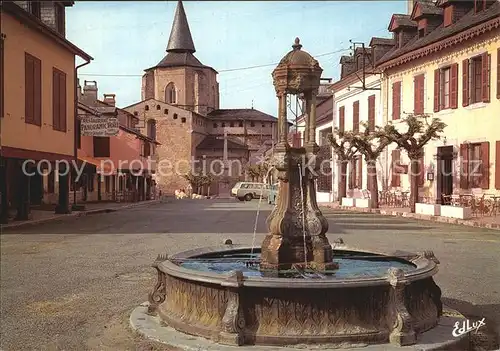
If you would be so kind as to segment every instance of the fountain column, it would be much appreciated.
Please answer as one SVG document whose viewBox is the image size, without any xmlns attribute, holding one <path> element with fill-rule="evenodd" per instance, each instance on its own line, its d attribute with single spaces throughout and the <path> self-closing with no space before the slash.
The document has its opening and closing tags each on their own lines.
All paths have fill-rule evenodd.
<svg viewBox="0 0 500 351">
<path fill-rule="evenodd" d="M 264 271 L 273 271 L 286 270 L 295 267 L 302 269 L 309 268 L 322 271 L 338 268 L 333 262 L 332 249 L 325 234 L 328 229 L 328 223 L 317 206 L 315 188 L 315 181 L 320 164 L 316 158 L 319 148 L 315 141 L 316 119 L 316 97 L 322 71 L 317 61 L 302 49 L 298 37 L 292 50 L 284 57 L 273 73 L 274 83 L 279 101 L 278 121 L 279 129 L 279 142 L 275 150 L 273 164 L 278 171 L 279 187 L 275 207 L 268 219 L 269 231 L 262 244 L 260 269 Z M 289 145 L 287 139 L 286 94 L 304 94 L 306 109 L 305 147 L 294 148 Z"/>
</svg>

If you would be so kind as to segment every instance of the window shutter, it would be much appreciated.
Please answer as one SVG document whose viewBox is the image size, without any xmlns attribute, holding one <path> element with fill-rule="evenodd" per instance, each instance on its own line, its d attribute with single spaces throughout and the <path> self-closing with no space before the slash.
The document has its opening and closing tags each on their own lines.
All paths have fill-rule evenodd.
<svg viewBox="0 0 500 351">
<path fill-rule="evenodd" d="M 0 80 L 0 118 L 5 116 L 4 115 L 4 41 L 3 36 L 0 35 L 0 73 L 1 71 Z"/>
<path fill-rule="evenodd" d="M 370 168 L 369 170 L 367 166 L 367 189 L 370 190 L 372 185 L 372 177 L 370 175 Z"/>
<path fill-rule="evenodd" d="M 399 187 L 400 185 L 400 177 L 398 167 L 399 169 L 400 157 L 400 151 L 398 150 L 393 150 L 392 153 L 392 174 L 391 172 L 392 178 L 391 183 L 392 187 Z"/>
<path fill-rule="evenodd" d="M 500 99 L 500 48 L 498 49 L 497 50 L 497 86 L 497 99 Z"/>
<path fill-rule="evenodd" d="M 358 132 L 359 130 L 359 101 L 355 101 L 353 104 L 353 130 L 354 132 Z"/>
<path fill-rule="evenodd" d="M 414 114 L 423 114 L 424 112 L 424 75 L 419 75 L 415 77 L 414 78 Z"/>
<path fill-rule="evenodd" d="M 340 132 L 344 132 L 345 128 L 345 107 L 343 106 L 342 105 L 339 109 L 339 130 Z"/>
<path fill-rule="evenodd" d="M 418 108 L 419 110 L 419 90 L 418 77 L 414 77 L 414 114 L 418 114 L 419 113 Z"/>
<path fill-rule="evenodd" d="M 34 113 L 35 115 L 34 106 L 34 97 L 35 93 L 34 78 L 34 60 L 30 55 L 26 54 L 25 57 L 25 123 L 34 123 Z"/>
<path fill-rule="evenodd" d="M 482 101 L 485 102 L 490 102 L 490 56 L 487 52 L 482 55 L 482 73 L 481 77 L 482 81 L 481 90 Z"/>
<path fill-rule="evenodd" d="M 150 143 L 147 141 L 145 141 L 144 146 L 144 157 L 149 157 L 150 155 Z"/>
<path fill-rule="evenodd" d="M 66 79 L 66 75 L 62 72 L 60 72 L 59 75 L 59 124 L 60 130 L 66 132 L 67 128 L 67 102 Z"/>
<path fill-rule="evenodd" d="M 495 162 L 495 188 L 498 190 L 500 190 L 500 141 L 496 141 Z"/>
<path fill-rule="evenodd" d="M 401 82 L 395 82 L 392 87 L 393 92 L 392 97 L 393 101 L 392 102 L 392 109 L 393 107 L 392 116 L 393 120 L 397 120 L 400 119 L 401 93 Z"/>
<path fill-rule="evenodd" d="M 460 188 L 463 189 L 468 189 L 468 145 L 466 144 L 461 144 L 460 147 L 461 166 L 460 177 Z"/>
<path fill-rule="evenodd" d="M 375 95 L 372 95 L 368 97 L 368 119 L 369 129 L 370 131 L 374 131 L 375 129 Z"/>
<path fill-rule="evenodd" d="M 469 105 L 469 60 L 467 59 L 462 61 L 462 91 L 463 95 L 462 100 L 462 104 L 464 107 Z"/>
<path fill-rule="evenodd" d="M 354 188 L 355 180 L 355 163 L 353 158 L 350 162 L 349 183 L 349 189 L 353 189 Z"/>
<path fill-rule="evenodd" d="M 453 110 L 458 108 L 458 65 L 459 64 L 455 63 L 451 65 L 450 72 L 450 106 Z"/>
<path fill-rule="evenodd" d="M 33 121 L 36 126 L 41 126 L 42 112 L 42 93 L 41 70 L 41 62 L 39 59 L 35 59 L 34 62 L 34 119 Z"/>
<path fill-rule="evenodd" d="M 481 169 L 482 173 L 481 180 L 481 188 L 484 189 L 489 189 L 489 175 L 490 171 L 489 152 L 489 142 L 482 142 L 481 145 Z"/>
<path fill-rule="evenodd" d="M 362 167 L 362 158 L 360 155 L 357 160 L 358 173 L 357 178 L 357 187 L 360 189 L 362 189 L 362 182 L 363 182 L 362 178 L 363 174 Z"/>
<path fill-rule="evenodd" d="M 418 180 L 418 186 L 422 187 L 424 185 L 425 181 L 425 161 L 424 156 L 423 156 L 419 158 Z"/>
<path fill-rule="evenodd" d="M 440 109 L 440 71 L 441 70 L 437 69 L 434 72 L 434 112 L 438 112 Z"/>
<path fill-rule="evenodd" d="M 59 105 L 60 101 L 59 102 L 60 96 L 60 86 L 59 73 L 58 71 L 54 69 L 53 72 L 53 107 L 52 105 L 53 113 L 53 119 L 52 123 L 53 125 L 53 129 L 58 130 L 62 129 L 61 128 L 60 123 L 60 109 Z"/>
</svg>

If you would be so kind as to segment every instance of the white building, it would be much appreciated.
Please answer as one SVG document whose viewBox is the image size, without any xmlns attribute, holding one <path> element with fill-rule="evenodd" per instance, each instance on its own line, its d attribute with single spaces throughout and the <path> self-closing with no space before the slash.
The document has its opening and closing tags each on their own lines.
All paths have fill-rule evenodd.
<svg viewBox="0 0 500 351">
<path fill-rule="evenodd" d="M 318 100 L 316 107 L 317 118 L 316 121 L 316 133 L 315 137 L 317 143 L 321 148 L 320 152 L 325 159 L 330 159 L 330 162 L 323 162 L 317 181 L 317 190 L 316 194 L 317 202 L 330 202 L 334 201 L 333 187 L 334 177 L 334 172 L 331 148 L 328 139 L 328 134 L 331 134 L 333 130 L 334 111 L 333 106 L 333 98 L 327 89 L 328 85 L 322 84 L 319 89 Z M 303 145 L 305 125 L 305 119 L 302 117 L 297 120 L 297 133 L 295 138 L 292 142 L 294 147 L 299 147 Z"/>
<path fill-rule="evenodd" d="M 378 38 L 372 38 L 369 48 L 365 48 L 364 53 L 362 48 L 356 49 L 354 56 L 342 56 L 340 61 L 341 67 L 341 79 L 331 85 L 329 89 L 333 95 L 332 104 L 337 117 L 333 119 L 333 129 L 337 128 L 341 131 L 358 130 L 364 130 L 361 122 L 368 122 L 371 127 L 382 126 L 386 123 L 383 113 L 381 97 L 381 75 L 374 71 L 372 67 L 373 62 L 391 49 L 392 45 L 392 39 Z M 366 162 L 361 154 L 357 154 L 349 164 L 347 170 L 347 196 L 358 198 L 363 196 L 363 191 L 368 189 L 368 175 Z M 387 151 L 384 151 L 377 163 L 377 176 L 378 186 L 380 190 L 388 186 Z M 338 175 L 333 183 L 333 201 L 338 200 L 339 186 Z M 334 154 L 334 169 L 336 174 L 340 174 L 340 164 Z"/>
</svg>

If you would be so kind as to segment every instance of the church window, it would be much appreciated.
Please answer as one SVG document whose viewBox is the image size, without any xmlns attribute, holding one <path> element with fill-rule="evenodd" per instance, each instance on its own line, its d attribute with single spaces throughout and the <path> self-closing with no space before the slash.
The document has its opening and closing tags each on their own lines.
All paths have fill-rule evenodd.
<svg viewBox="0 0 500 351">
<path fill-rule="evenodd" d="M 165 101 L 168 103 L 172 104 L 176 104 L 177 102 L 176 89 L 174 83 L 172 83 L 172 82 L 168 84 L 165 90 Z"/>
<path fill-rule="evenodd" d="M 265 128 L 265 124 L 263 122 L 262 124 L 262 128 Z"/>
<path fill-rule="evenodd" d="M 218 127 L 217 123 L 213 123 L 213 128 L 217 128 Z"/>
<path fill-rule="evenodd" d="M 147 104 L 145 107 L 146 112 L 147 111 L 149 111 L 149 107 Z"/>
<path fill-rule="evenodd" d="M 168 114 L 169 112 L 169 110 L 168 109 L 164 109 L 164 114 Z"/>
<path fill-rule="evenodd" d="M 186 119 L 184 116 L 182 119 L 181 117 L 181 122 L 184 123 L 186 123 Z"/>
<path fill-rule="evenodd" d="M 161 109 L 161 106 L 160 105 L 156 105 L 156 109 L 159 110 Z"/>
<path fill-rule="evenodd" d="M 136 111 L 134 111 L 134 116 L 138 116 L 138 112 Z"/>
<path fill-rule="evenodd" d="M 178 117 L 179 116 L 175 113 L 174 112 L 173 119 L 177 119 Z"/>
<path fill-rule="evenodd" d="M 230 122 L 230 127 L 234 127 L 234 122 Z"/>
</svg>

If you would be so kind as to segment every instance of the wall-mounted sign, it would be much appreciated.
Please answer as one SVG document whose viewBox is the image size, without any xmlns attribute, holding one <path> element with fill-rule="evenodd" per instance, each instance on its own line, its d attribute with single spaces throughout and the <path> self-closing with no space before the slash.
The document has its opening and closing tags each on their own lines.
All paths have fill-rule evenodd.
<svg viewBox="0 0 500 351">
<path fill-rule="evenodd" d="M 117 118 L 111 118 L 95 117 L 87 116 L 81 118 L 81 136 L 100 136 L 102 137 L 117 136 L 119 132 L 119 122 Z"/>
</svg>

